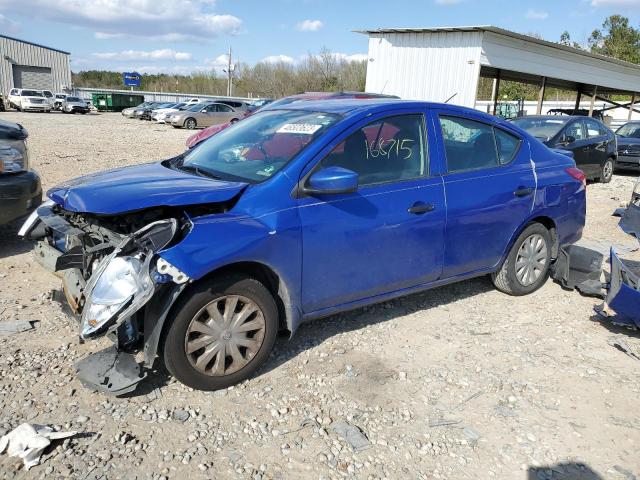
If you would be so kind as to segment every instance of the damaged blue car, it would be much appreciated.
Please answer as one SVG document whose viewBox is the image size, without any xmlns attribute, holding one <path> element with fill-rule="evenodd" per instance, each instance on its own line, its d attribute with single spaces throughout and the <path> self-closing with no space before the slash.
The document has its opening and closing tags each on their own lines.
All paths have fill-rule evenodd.
<svg viewBox="0 0 640 480">
<path fill-rule="evenodd" d="M 513 296 L 531 293 L 543 285 L 560 248 L 580 239 L 585 219 L 585 178 L 570 156 L 554 152 L 517 126 L 474 110 L 449 105 L 395 100 L 337 100 L 292 104 L 253 115 L 181 155 L 161 162 L 117 169 L 73 180 L 48 191 L 48 199 L 20 229 L 23 236 L 37 241 L 35 252 L 43 265 L 62 276 L 67 303 L 80 319 L 80 339 L 86 341 L 107 335 L 115 346 L 82 360 L 77 366 L 80 379 L 90 387 L 118 394 L 133 390 L 161 356 L 169 372 L 189 387 L 206 390 L 225 388 L 250 377 L 268 358 L 279 330 L 293 334 L 302 322 L 477 276 L 490 275 L 498 289 Z"/>
</svg>

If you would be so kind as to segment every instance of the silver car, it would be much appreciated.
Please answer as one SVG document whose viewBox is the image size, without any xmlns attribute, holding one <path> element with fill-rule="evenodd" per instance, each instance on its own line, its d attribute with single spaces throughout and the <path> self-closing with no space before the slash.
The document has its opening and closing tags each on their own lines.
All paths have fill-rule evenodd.
<svg viewBox="0 0 640 480">
<path fill-rule="evenodd" d="M 166 122 L 171 124 L 175 128 L 181 128 L 194 129 L 200 127 L 206 127 L 229 122 L 241 119 L 244 115 L 243 109 L 235 109 L 222 103 L 200 103 L 186 110 L 172 113 L 170 117 L 167 117 Z"/>
<path fill-rule="evenodd" d="M 78 97 L 67 96 L 62 103 L 61 110 L 64 113 L 80 113 L 85 114 L 89 112 L 89 108 L 86 102 L 82 99 Z"/>
</svg>

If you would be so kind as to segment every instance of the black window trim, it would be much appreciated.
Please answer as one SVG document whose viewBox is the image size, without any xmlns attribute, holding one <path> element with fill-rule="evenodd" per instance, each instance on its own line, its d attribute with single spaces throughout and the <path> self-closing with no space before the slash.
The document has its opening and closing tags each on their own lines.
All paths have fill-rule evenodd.
<svg viewBox="0 0 640 480">
<path fill-rule="evenodd" d="M 496 153 L 497 165 L 488 168 L 501 168 L 510 166 L 517 157 L 524 142 L 524 139 L 516 133 L 491 123 L 473 117 L 469 117 L 455 113 L 444 113 L 440 110 L 437 114 L 438 123 L 440 127 L 440 132 L 442 140 L 443 152 L 445 161 L 446 171 L 441 175 L 445 176 L 469 172 L 487 170 L 487 167 L 481 167 L 458 170 L 451 172 L 449 169 L 446 147 L 444 143 L 444 136 L 442 133 L 442 126 L 440 119 L 442 116 L 447 117 L 461 118 L 485 125 L 492 128 L 494 141 L 494 146 Z M 517 138 L 518 140 L 518 144 L 510 161 L 504 164 L 500 163 L 495 133 L 495 129 L 500 130 Z"/>
</svg>

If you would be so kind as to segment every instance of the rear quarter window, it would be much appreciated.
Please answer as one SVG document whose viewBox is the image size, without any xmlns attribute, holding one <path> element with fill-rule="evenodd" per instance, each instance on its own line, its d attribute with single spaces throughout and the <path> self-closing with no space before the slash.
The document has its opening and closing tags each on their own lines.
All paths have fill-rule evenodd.
<svg viewBox="0 0 640 480">
<path fill-rule="evenodd" d="M 501 165 L 505 165 L 511 162 L 515 157 L 519 148 L 521 141 L 519 138 L 498 128 L 494 128 L 495 138 L 499 162 Z"/>
</svg>

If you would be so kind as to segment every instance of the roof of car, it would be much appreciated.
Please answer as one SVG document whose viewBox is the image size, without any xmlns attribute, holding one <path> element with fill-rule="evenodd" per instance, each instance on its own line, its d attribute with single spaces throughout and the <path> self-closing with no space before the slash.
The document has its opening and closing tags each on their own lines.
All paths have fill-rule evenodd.
<svg viewBox="0 0 640 480">
<path fill-rule="evenodd" d="M 444 108 L 462 113 L 471 113 L 495 120 L 496 118 L 477 110 L 452 104 L 446 104 L 420 101 L 404 100 L 389 98 L 357 99 L 349 98 L 343 99 L 317 100 L 290 103 L 281 107 L 275 109 L 318 111 L 345 115 L 360 113 L 364 111 L 371 111 L 382 110 L 392 108 Z"/>
</svg>

